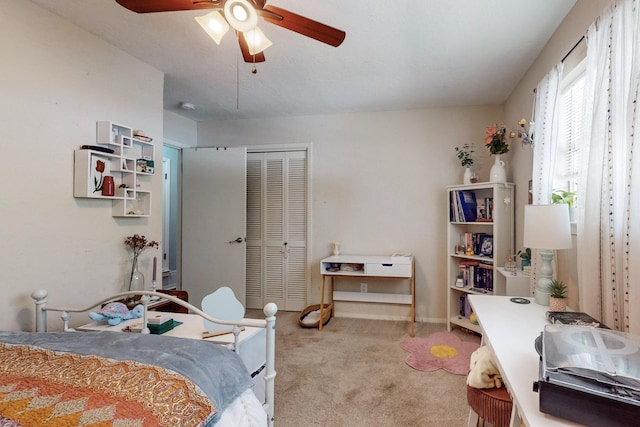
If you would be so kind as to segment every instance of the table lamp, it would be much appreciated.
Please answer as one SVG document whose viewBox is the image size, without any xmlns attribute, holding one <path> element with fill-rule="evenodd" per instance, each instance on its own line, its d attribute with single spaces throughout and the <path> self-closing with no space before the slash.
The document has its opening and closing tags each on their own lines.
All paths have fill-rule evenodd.
<svg viewBox="0 0 640 427">
<path fill-rule="evenodd" d="M 529 248 L 538 249 L 542 260 L 542 265 L 539 276 L 536 282 L 535 295 L 535 303 L 542 305 L 549 305 L 549 295 L 548 287 L 553 277 L 553 270 L 552 263 L 554 255 L 554 250 L 563 249 L 568 249 L 572 247 L 568 204 L 552 204 L 550 205 L 525 205 L 524 216 L 524 232 L 523 245 Z"/>
</svg>

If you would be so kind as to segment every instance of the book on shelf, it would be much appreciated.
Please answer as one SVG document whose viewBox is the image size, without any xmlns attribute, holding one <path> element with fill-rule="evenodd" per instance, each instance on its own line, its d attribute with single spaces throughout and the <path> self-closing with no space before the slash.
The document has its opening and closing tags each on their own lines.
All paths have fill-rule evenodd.
<svg viewBox="0 0 640 427">
<path fill-rule="evenodd" d="M 463 243 L 465 248 L 465 255 L 475 255 L 490 258 L 492 258 L 493 252 L 493 235 L 486 233 L 475 233 L 467 232 L 461 235 L 461 243 Z"/>
<path fill-rule="evenodd" d="M 477 205 L 475 192 L 468 190 L 458 190 L 450 192 L 450 202 L 451 206 L 450 213 L 450 220 L 453 222 L 475 222 L 477 217 Z"/>
<path fill-rule="evenodd" d="M 468 319 L 469 319 L 472 310 L 470 304 L 466 295 L 461 295 L 460 298 L 459 315 Z"/>
<path fill-rule="evenodd" d="M 555 324 L 559 324 L 583 326 L 590 326 L 604 328 L 609 329 L 609 328 L 597 320 L 586 313 L 582 312 L 563 312 L 547 311 L 547 320 L 551 323 Z"/>
<path fill-rule="evenodd" d="M 493 292 L 493 265 L 482 262 L 479 262 L 475 270 L 474 283 L 473 290 L 480 292 L 486 292 L 490 293 Z"/>
</svg>

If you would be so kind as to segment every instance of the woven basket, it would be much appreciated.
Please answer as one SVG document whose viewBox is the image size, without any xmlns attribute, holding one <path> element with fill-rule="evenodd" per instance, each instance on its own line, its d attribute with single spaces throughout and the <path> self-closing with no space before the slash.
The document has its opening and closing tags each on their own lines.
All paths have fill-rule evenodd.
<svg viewBox="0 0 640 427">
<path fill-rule="evenodd" d="M 307 307 L 303 310 L 301 312 L 298 319 L 298 323 L 300 327 L 307 328 L 319 328 L 319 321 L 311 323 L 304 323 L 303 320 L 308 314 L 312 312 L 320 309 L 320 304 L 316 304 Z M 322 316 L 323 326 L 329 322 L 331 318 L 331 309 L 329 305 L 324 305 Z"/>
</svg>

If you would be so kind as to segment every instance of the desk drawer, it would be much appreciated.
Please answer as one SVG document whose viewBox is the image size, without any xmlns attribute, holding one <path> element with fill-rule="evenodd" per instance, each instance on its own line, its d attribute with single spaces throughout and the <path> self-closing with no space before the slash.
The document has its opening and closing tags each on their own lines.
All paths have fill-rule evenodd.
<svg viewBox="0 0 640 427">
<path fill-rule="evenodd" d="M 412 272 L 411 269 L 411 264 L 401 263 L 403 264 L 393 263 L 367 263 L 365 267 L 365 275 L 369 276 L 394 277 L 411 277 Z"/>
</svg>

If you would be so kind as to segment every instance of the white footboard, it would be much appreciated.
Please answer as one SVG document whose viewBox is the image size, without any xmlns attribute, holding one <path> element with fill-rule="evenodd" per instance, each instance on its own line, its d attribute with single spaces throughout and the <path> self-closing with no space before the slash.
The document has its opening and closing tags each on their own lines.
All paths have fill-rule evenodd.
<svg viewBox="0 0 640 427">
<path fill-rule="evenodd" d="M 39 290 L 32 293 L 36 308 L 36 332 L 47 332 L 47 312 L 60 312 L 64 331 L 70 331 L 69 322 L 73 313 L 85 313 L 107 302 L 135 296 L 141 296 L 140 303 L 144 306 L 143 315 L 143 328 L 142 333 L 149 333 L 147 326 L 147 307 L 151 298 L 168 300 L 188 309 L 190 313 L 197 314 L 208 321 L 233 327 L 234 341 L 233 348 L 238 350 L 238 337 L 242 327 L 251 327 L 264 328 L 266 340 L 265 347 L 265 397 L 264 408 L 267 414 L 269 426 L 274 426 L 274 384 L 276 375 L 275 366 L 275 324 L 277 309 L 276 303 L 268 303 L 264 308 L 265 319 L 244 319 L 239 322 L 232 322 L 215 318 L 205 313 L 198 308 L 173 296 L 152 291 L 139 291 L 123 292 L 101 300 L 90 306 L 83 308 L 47 307 L 47 291 Z"/>
</svg>

